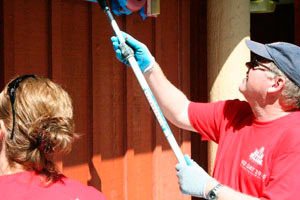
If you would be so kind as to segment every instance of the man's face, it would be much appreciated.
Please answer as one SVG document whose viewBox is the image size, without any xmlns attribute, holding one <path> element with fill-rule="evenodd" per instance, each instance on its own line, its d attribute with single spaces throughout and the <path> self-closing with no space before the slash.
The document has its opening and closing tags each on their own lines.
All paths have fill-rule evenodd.
<svg viewBox="0 0 300 200">
<path fill-rule="evenodd" d="M 268 88 L 271 87 L 274 82 L 271 80 L 275 78 L 275 73 L 271 70 L 270 65 L 270 61 L 266 60 L 260 60 L 254 59 L 253 61 L 245 63 L 248 68 L 247 72 L 246 77 L 240 85 L 239 89 L 240 91 L 245 97 L 248 101 L 258 101 L 262 100 L 266 97 L 267 91 Z"/>
</svg>

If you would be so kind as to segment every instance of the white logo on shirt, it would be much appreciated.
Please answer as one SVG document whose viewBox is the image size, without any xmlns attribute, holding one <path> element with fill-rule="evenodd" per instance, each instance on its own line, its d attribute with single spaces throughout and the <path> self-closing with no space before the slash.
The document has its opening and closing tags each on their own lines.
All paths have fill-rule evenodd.
<svg viewBox="0 0 300 200">
<path fill-rule="evenodd" d="M 264 154 L 264 147 L 259 148 L 261 149 L 255 149 L 255 151 L 249 155 L 250 160 L 254 161 L 256 163 L 261 166 L 262 166 Z"/>
</svg>

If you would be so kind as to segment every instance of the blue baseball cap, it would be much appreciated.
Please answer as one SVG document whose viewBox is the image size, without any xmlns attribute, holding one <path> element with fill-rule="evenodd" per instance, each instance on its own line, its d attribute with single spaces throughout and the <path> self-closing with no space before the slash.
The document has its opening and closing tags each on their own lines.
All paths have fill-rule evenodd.
<svg viewBox="0 0 300 200">
<path fill-rule="evenodd" d="M 267 44 L 263 44 L 250 40 L 246 40 L 246 44 L 250 50 L 254 53 L 275 63 L 278 68 L 292 81 L 299 87 L 300 87 L 300 47 L 296 45 L 284 42 L 278 42 Z"/>
</svg>

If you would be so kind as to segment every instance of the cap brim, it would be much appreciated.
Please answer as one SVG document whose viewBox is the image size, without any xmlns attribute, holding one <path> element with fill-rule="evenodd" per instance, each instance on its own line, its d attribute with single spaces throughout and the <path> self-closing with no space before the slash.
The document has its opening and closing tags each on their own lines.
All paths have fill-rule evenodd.
<svg viewBox="0 0 300 200">
<path fill-rule="evenodd" d="M 245 41 L 247 46 L 250 50 L 252 52 L 262 57 L 273 61 L 272 57 L 270 55 L 267 50 L 265 45 L 257 42 L 255 42 L 251 40 L 247 40 Z"/>
</svg>

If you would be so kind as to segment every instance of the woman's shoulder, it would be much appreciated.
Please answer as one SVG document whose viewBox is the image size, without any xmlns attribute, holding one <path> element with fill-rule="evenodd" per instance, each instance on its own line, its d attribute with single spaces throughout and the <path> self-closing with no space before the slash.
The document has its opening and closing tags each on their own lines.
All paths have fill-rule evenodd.
<svg viewBox="0 0 300 200">
<path fill-rule="evenodd" d="M 106 199 L 102 193 L 94 187 L 85 185 L 76 180 L 65 177 L 60 180 L 54 183 L 52 187 L 54 188 L 58 188 L 61 192 L 63 192 L 69 196 L 74 198 L 74 200 L 76 199 L 81 200 L 106 200 Z"/>
<path fill-rule="evenodd" d="M 95 188 L 91 186 L 87 186 L 75 180 L 66 177 L 62 177 L 58 180 L 50 184 L 44 184 L 43 177 L 36 173 L 32 171 L 25 171 L 9 175 L 4 175 L 0 176 L 0 185 L 3 190 L 1 193 L 1 199 L 8 199 L 12 200 L 23 199 L 29 199 L 33 200 L 37 199 L 50 200 L 56 199 L 57 200 L 67 200 L 65 199 L 74 200 L 106 200 L 103 194 Z"/>
</svg>

